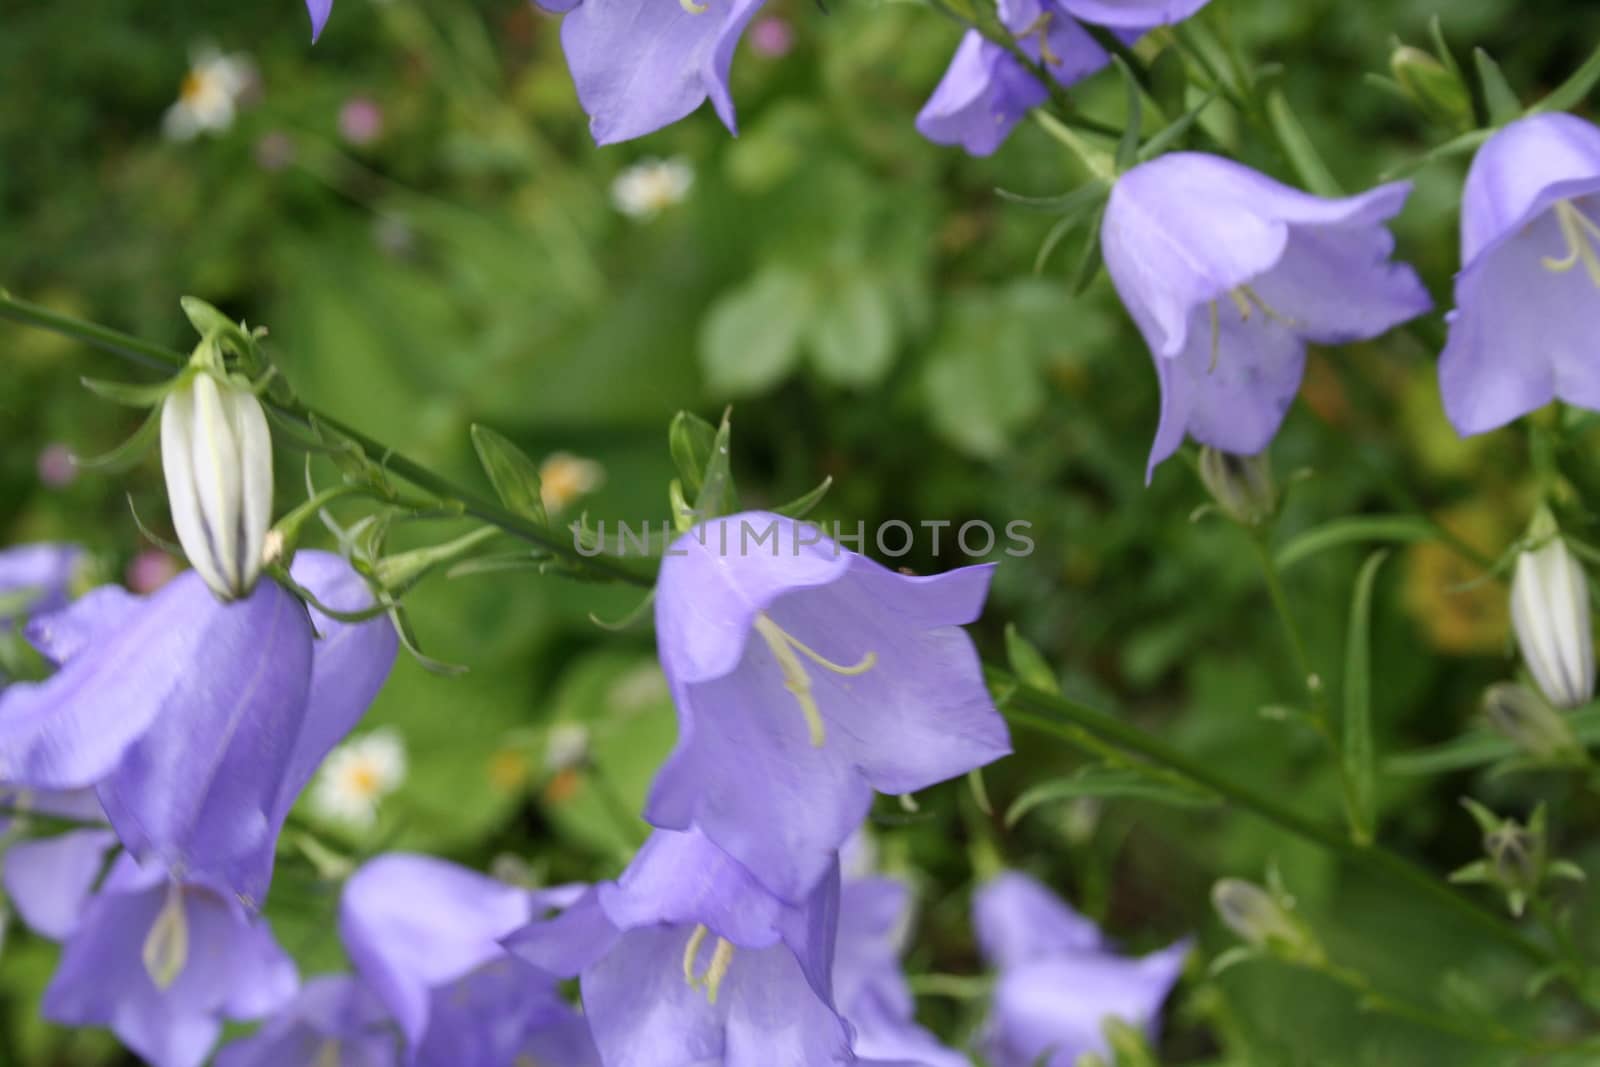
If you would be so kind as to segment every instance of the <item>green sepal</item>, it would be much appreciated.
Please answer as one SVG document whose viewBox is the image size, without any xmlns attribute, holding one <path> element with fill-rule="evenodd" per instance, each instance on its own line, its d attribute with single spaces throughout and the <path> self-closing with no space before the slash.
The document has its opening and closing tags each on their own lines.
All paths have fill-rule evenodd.
<svg viewBox="0 0 1600 1067">
<path fill-rule="evenodd" d="M 775 513 L 791 518 L 800 519 L 810 512 L 824 497 L 831 488 L 833 480 L 831 475 L 824 477 L 823 481 L 811 490 L 797 498 L 772 509 Z"/>
<path fill-rule="evenodd" d="M 499 433 L 480 424 L 470 426 L 470 435 L 479 460 L 499 499 L 509 510 L 542 526 L 549 524 L 542 501 L 541 483 L 537 464 L 513 442 Z"/>
<path fill-rule="evenodd" d="M 1474 50 L 1474 59 L 1490 126 L 1500 127 L 1514 121 L 1522 115 L 1522 105 L 1497 62 L 1481 47 Z"/>
<path fill-rule="evenodd" d="M 151 409 L 139 427 L 130 437 L 109 451 L 94 457 L 75 459 L 75 465 L 81 469 L 112 473 L 128 469 L 137 464 L 149 449 L 155 445 L 159 434 L 161 409 L 156 407 Z"/>
<path fill-rule="evenodd" d="M 156 383 L 124 383 L 86 377 L 80 378 L 80 382 L 93 394 L 109 401 L 131 407 L 152 407 L 160 405 L 173 388 L 179 384 L 183 376 Z"/>
<path fill-rule="evenodd" d="M 711 458 L 717 435 L 717 428 L 709 422 L 690 412 L 680 410 L 673 418 L 669 427 L 669 451 L 689 497 L 700 493 L 706 470 Z"/>
</svg>

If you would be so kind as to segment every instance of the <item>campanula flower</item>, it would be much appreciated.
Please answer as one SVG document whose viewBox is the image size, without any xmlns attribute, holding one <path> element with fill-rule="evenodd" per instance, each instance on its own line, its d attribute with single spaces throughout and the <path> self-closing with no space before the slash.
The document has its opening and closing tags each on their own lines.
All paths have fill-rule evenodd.
<svg viewBox="0 0 1600 1067">
<path fill-rule="evenodd" d="M 1154 1040 L 1161 1006 L 1181 973 L 1190 946 L 1184 941 L 1139 959 L 1115 954 L 1091 922 L 1078 915 L 1035 880 L 1016 872 L 1005 872 L 986 884 L 974 898 L 974 922 L 982 954 L 1000 972 L 983 1041 L 988 1062 L 995 1067 L 1073 1067 L 1084 1053 L 1110 1054 L 1101 1023 L 1109 1015 L 1143 1030 Z"/>
<path fill-rule="evenodd" d="M 971 29 L 963 37 L 948 70 L 917 118 L 917 130 L 934 143 L 960 146 L 975 157 L 991 155 L 1028 111 L 1047 102 L 1049 89 L 1006 48 Z M 1183 20 L 1205 5 L 1206 0 L 999 0 L 997 14 L 1019 48 L 1045 69 L 1059 86 L 1068 87 L 1108 65 L 1110 56 L 1081 25 L 1081 21 L 1106 26 L 1128 44 L 1156 26 Z"/>
<path fill-rule="evenodd" d="M 1276 433 L 1302 379 L 1306 343 L 1336 344 L 1372 338 L 1429 309 L 1429 296 L 1411 267 L 1390 261 L 1394 237 L 1382 224 L 1399 212 L 1409 193 L 1409 183 L 1391 183 L 1350 198 L 1328 199 L 1297 191 L 1232 161 L 1203 153 L 1166 154 L 1129 170 L 1113 186 L 1102 227 L 1101 243 L 1110 278 L 1152 351 L 1162 391 L 1161 415 L 1146 474 L 1176 450 L 1186 436 L 1229 453 L 1252 455 L 1264 449 Z"/>
<path fill-rule="evenodd" d="M 1455 305 L 1448 340 L 1438 364 L 1445 413 L 1462 436 L 1497 428 L 1556 399 L 1592 410 L 1600 409 L 1600 364 L 1595 360 L 1594 341 L 1600 322 L 1600 128 L 1569 114 L 1532 115 L 1501 128 L 1479 149 L 1467 176 L 1461 215 L 1462 268 L 1455 281 Z"/>
<path fill-rule="evenodd" d="M 836 850 L 865 819 L 875 791 L 902 795 L 960 775 L 1010 752 L 1008 729 L 989 696 L 972 642 L 960 627 L 979 616 L 993 567 L 973 566 L 926 578 L 902 575 L 837 545 L 815 528 L 771 513 L 749 512 L 704 523 L 678 539 L 667 551 L 658 580 L 655 611 L 659 653 L 679 713 L 680 739 L 652 786 L 644 817 L 658 827 L 687 830 L 693 824 L 783 900 L 800 903 L 834 865 Z"/>
<path fill-rule="evenodd" d="M 119 838 L 141 860 L 158 857 L 184 878 L 208 880 L 259 903 L 270 879 L 277 834 L 295 799 L 327 752 L 354 726 L 382 685 L 395 656 L 396 638 L 385 620 L 343 624 L 308 609 L 273 582 L 262 582 L 246 600 L 221 604 L 192 571 L 173 580 L 147 600 L 110 586 L 93 591 L 63 610 L 30 623 L 27 637 L 61 670 L 41 683 L 16 683 L 0 694 L 0 780 L 18 787 L 53 790 L 94 787 Z M 371 604 L 369 591 L 347 562 L 327 553 L 301 552 L 291 569 L 295 579 L 332 608 L 354 612 Z"/>
<path fill-rule="evenodd" d="M 76 545 L 48 543 L 18 545 L 0 551 L 0 627 L 4 627 L 21 617 L 42 615 L 66 606 L 74 579 L 85 561 L 85 551 Z"/>
<path fill-rule="evenodd" d="M 307 7 L 311 19 L 313 44 L 319 38 L 331 14 L 333 0 L 307 0 Z"/>
<path fill-rule="evenodd" d="M 734 106 L 729 85 L 729 68 L 740 37 L 763 0 L 541 0 L 542 7 L 565 15 L 561 29 L 562 44 L 582 107 L 590 118 L 590 130 L 596 142 L 602 145 L 636 138 L 685 118 L 709 97 L 717 114 L 731 132 L 737 132 Z"/>
<path fill-rule="evenodd" d="M 559 999 L 556 983 L 503 949 L 499 940 L 526 924 L 545 908 L 571 903 L 576 891 L 550 890 L 534 893 L 432 857 L 401 853 L 383 855 L 365 864 L 346 883 L 339 914 L 340 938 L 362 979 L 401 1029 L 414 1062 L 425 1067 L 509 1067 L 523 1053 L 540 1062 L 589 1063 L 587 1024 Z M 565 1050 L 558 1059 L 541 1060 L 533 1050 L 539 1046 Z"/>
<path fill-rule="evenodd" d="M 838 922 L 839 880 L 835 863 L 801 904 L 786 904 L 699 831 L 655 831 L 617 881 L 596 886 L 559 916 L 530 924 L 506 940 L 508 946 L 539 970 L 561 977 L 578 976 L 585 1010 L 603 1063 L 610 1067 L 679 1067 L 690 1063 L 731 1067 L 823 1067 L 859 1063 L 850 1047 L 850 1030 L 832 1008 L 832 958 Z"/>
<path fill-rule="evenodd" d="M 62 941 L 72 932 L 105 866 L 106 857 L 117 841 L 109 829 L 94 828 L 93 824 L 105 822 L 100 806 L 92 791 L 40 792 L 0 788 L 0 836 L 11 838 L 27 833 L 30 813 L 85 823 L 87 828 L 36 837 L 21 837 L 0 848 L 0 880 L 7 900 L 30 928 L 45 937 Z"/>
<path fill-rule="evenodd" d="M 401 1067 L 399 1042 L 380 1003 L 360 981 L 348 975 L 327 975 L 308 980 L 297 995 L 251 1036 L 229 1043 L 218 1052 L 213 1067 L 321 1067 L 322 1063 L 353 1067 Z"/>
<path fill-rule="evenodd" d="M 1511 614 L 1518 645 L 1535 683 L 1554 707 L 1565 710 L 1580 707 L 1594 698 L 1596 674 L 1588 580 L 1582 563 L 1565 543 L 1549 509 L 1540 508 L 1526 534 L 1531 547 L 1518 554 L 1511 587 Z"/>
<path fill-rule="evenodd" d="M 42 1016 L 68 1026 L 108 1026 L 123 1043 L 155 1067 L 200 1067 L 218 1039 L 224 1019 L 251 1020 L 270 1014 L 294 996 L 298 981 L 294 965 L 274 940 L 266 921 L 250 914 L 225 887 L 205 881 L 174 881 L 161 865 L 141 865 L 124 852 L 66 935 L 60 964 L 43 997 Z"/>
</svg>

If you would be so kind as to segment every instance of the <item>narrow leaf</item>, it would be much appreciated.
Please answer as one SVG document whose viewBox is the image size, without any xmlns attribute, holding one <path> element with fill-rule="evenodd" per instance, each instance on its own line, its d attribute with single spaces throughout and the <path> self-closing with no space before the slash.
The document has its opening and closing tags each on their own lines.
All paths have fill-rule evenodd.
<svg viewBox="0 0 1600 1067">
<path fill-rule="evenodd" d="M 1218 91 L 1212 90 L 1194 107 L 1149 139 L 1137 154 L 1140 161 L 1146 161 L 1162 154 L 1174 147 L 1196 123 L 1202 114 L 1218 97 Z"/>
<path fill-rule="evenodd" d="M 1461 134 L 1423 154 L 1389 169 L 1380 175 L 1380 179 L 1386 181 L 1411 175 L 1436 162 L 1455 156 L 1473 152 L 1487 140 L 1493 130 L 1477 129 Z"/>
<path fill-rule="evenodd" d="M 1013 672 L 1025 686 L 1043 692 L 1060 695 L 1060 687 L 1054 671 L 1036 647 L 1020 634 L 1014 623 L 1007 623 L 1004 633 L 1008 662 Z"/>
<path fill-rule="evenodd" d="M 996 195 L 1009 203 L 1040 212 L 1063 215 L 1076 219 L 1105 199 L 1111 186 L 1102 179 L 1094 179 L 1056 196 L 1036 197 L 1015 193 L 1002 188 L 995 188 Z"/>
<path fill-rule="evenodd" d="M 688 496 L 699 493 L 707 465 L 711 457 L 717 430 L 711 423 L 688 411 L 680 411 L 674 416 L 669 429 L 669 449 Z"/>
<path fill-rule="evenodd" d="M 1346 517 L 1334 520 L 1297 535 L 1276 552 L 1276 564 L 1281 571 L 1330 549 L 1353 543 L 1388 542 L 1411 543 L 1432 540 L 1438 535 L 1430 521 L 1418 516 L 1392 515 Z"/>
<path fill-rule="evenodd" d="M 548 523 L 542 502 L 540 480 L 537 465 L 516 445 L 502 435 L 480 424 L 473 424 L 470 429 L 471 437 L 481 464 L 501 501 L 512 512 L 543 525 Z"/>
<path fill-rule="evenodd" d="M 1494 126 L 1502 126 L 1516 120 L 1522 113 L 1521 103 L 1498 64 L 1484 49 L 1478 48 L 1473 53 L 1490 123 Z"/>
<path fill-rule="evenodd" d="M 1600 47 L 1597 47 L 1579 68 L 1559 86 L 1534 106 L 1531 110 L 1536 113 L 1565 111 L 1580 106 L 1600 79 Z"/>
<path fill-rule="evenodd" d="M 1070 216 L 1065 216 L 1052 225 L 1041 244 L 1034 261 L 1033 272 L 1035 276 L 1042 274 L 1051 256 L 1062 240 L 1074 227 L 1077 220 Z"/>
<path fill-rule="evenodd" d="M 710 456 L 704 471 L 701 488 L 695 498 L 695 513 L 699 521 L 736 512 L 739 507 L 731 470 L 731 435 L 730 410 L 725 412 L 713 442 Z"/>
<path fill-rule="evenodd" d="M 831 474 L 814 488 L 796 499 L 772 509 L 778 514 L 797 519 L 805 516 L 820 502 L 832 486 L 833 482 Z"/>
<path fill-rule="evenodd" d="M 1112 61 L 1123 78 L 1125 85 L 1127 104 L 1124 130 L 1118 144 L 1115 157 L 1117 170 L 1121 172 L 1127 170 L 1137 162 L 1142 129 L 1143 113 L 1142 95 L 1140 85 L 1131 68 L 1120 56 L 1112 55 Z"/>
<path fill-rule="evenodd" d="M 155 444 L 159 431 L 161 408 L 153 408 L 136 431 L 124 442 L 107 452 L 91 458 L 75 458 L 75 465 L 81 469 L 112 473 L 128 469 L 140 461 L 148 450 Z"/>
<path fill-rule="evenodd" d="M 1199 790 L 1156 781 L 1135 770 L 1099 767 L 1091 767 L 1071 777 L 1044 782 L 1029 789 L 1016 799 L 1006 813 L 1005 824 L 1011 828 L 1026 815 L 1039 807 L 1087 797 L 1144 800 L 1187 808 L 1208 807 L 1217 803 L 1216 798 Z"/>
<path fill-rule="evenodd" d="M 1359 572 L 1349 618 L 1344 679 L 1344 704 L 1342 756 L 1350 789 L 1350 812 L 1352 836 L 1359 845 L 1372 842 L 1375 822 L 1376 761 L 1371 723 L 1371 608 L 1374 583 L 1379 568 L 1389 554 L 1386 548 L 1370 555 Z"/>
<path fill-rule="evenodd" d="M 1338 197 L 1343 195 L 1343 188 L 1329 169 L 1293 110 L 1281 88 L 1274 88 L 1266 96 L 1266 107 L 1269 120 L 1279 143 L 1301 181 L 1310 191 L 1324 197 Z"/>
<path fill-rule="evenodd" d="M 1105 210 L 1102 206 L 1095 214 L 1088 228 L 1079 258 L 1069 281 L 1070 290 L 1074 296 L 1080 295 L 1086 291 L 1097 275 L 1102 262 L 1100 236 L 1100 229 Z"/>
</svg>

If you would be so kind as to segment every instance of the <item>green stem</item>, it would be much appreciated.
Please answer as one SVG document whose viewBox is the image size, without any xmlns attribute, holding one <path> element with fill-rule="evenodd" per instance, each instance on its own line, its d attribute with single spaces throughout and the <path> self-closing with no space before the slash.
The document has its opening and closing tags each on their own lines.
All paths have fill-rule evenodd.
<svg viewBox="0 0 1600 1067">
<path fill-rule="evenodd" d="M 1274 797 L 1241 782 L 1119 718 L 1067 698 L 1028 688 L 1007 671 L 987 668 L 991 687 L 1006 694 L 1004 711 L 1011 721 L 1073 742 L 1079 728 L 1179 774 L 1246 811 L 1366 869 L 1404 885 L 1540 964 L 1553 962 L 1556 955 L 1487 908 L 1453 890 L 1416 865 L 1376 845 L 1358 845 L 1339 832 L 1312 821 L 1283 805 Z"/>
<path fill-rule="evenodd" d="M 1287 640 L 1296 669 L 1304 686 L 1311 697 L 1317 717 L 1325 722 L 1323 682 L 1320 677 L 1312 668 L 1307 648 L 1299 627 L 1293 616 L 1276 564 L 1265 536 L 1249 531 L 1249 538 L 1259 560 L 1265 585 Z"/>
<path fill-rule="evenodd" d="M 546 549 L 599 576 L 645 588 L 654 587 L 654 575 L 605 556 L 582 556 L 568 536 L 514 513 L 494 501 L 461 486 L 340 421 L 299 402 L 287 403 L 263 396 L 263 401 L 287 418 L 314 432 L 313 420 L 356 443 L 387 470 L 438 497 L 458 502 L 466 514 Z M 170 372 L 186 367 L 189 357 L 103 326 L 59 314 L 19 299 L 0 289 L 0 318 L 67 336 L 152 369 Z"/>
<path fill-rule="evenodd" d="M 1424 1006 L 1394 997 L 1375 989 L 1365 975 L 1330 964 L 1316 969 L 1320 973 L 1357 995 L 1364 1010 L 1382 1013 L 1461 1038 L 1481 1043 L 1543 1051 L 1560 1048 L 1529 1039 L 1505 1028 L 1484 1029 Z"/>
</svg>

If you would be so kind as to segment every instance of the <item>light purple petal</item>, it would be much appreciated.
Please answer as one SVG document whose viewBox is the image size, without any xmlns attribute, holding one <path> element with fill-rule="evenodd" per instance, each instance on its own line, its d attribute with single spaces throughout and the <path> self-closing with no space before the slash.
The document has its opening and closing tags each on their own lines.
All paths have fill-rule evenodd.
<svg viewBox="0 0 1600 1067">
<path fill-rule="evenodd" d="M 1032 877 L 1016 871 L 1006 871 L 987 882 L 973 898 L 973 924 L 982 953 L 991 965 L 1004 971 L 1039 959 L 1067 956 L 1098 951 L 1104 942 L 1095 924 L 1072 909 L 1062 899 Z"/>
<path fill-rule="evenodd" d="M 32 619 L 25 628 L 25 637 L 45 658 L 58 667 L 100 642 L 111 640 L 145 603 L 144 599 L 118 586 L 108 585 L 94 589 L 62 609 Z"/>
<path fill-rule="evenodd" d="M 1600 192 L 1600 128 L 1566 112 L 1530 116 L 1506 125 L 1487 140 L 1475 156 L 1463 192 L 1462 219 L 1462 257 L 1464 265 L 1470 265 L 1492 245 L 1512 235 L 1560 199 Z"/>
<path fill-rule="evenodd" d="M 579 4 L 566 15 L 562 28 L 563 46 L 582 106 L 591 119 L 591 131 L 597 143 L 606 144 L 638 137 L 676 122 L 696 109 L 710 94 L 724 123 L 734 131 L 734 116 L 726 82 L 734 46 L 748 21 L 760 6 L 761 0 L 711 0 L 711 9 L 694 15 L 674 0 L 610 0 Z"/>
<path fill-rule="evenodd" d="M 602 1061 L 609 1067 L 698 1067 L 733 1063 L 724 1059 L 726 1018 L 731 1000 L 729 987 L 756 956 L 786 956 L 802 991 L 807 988 L 786 948 L 736 951 L 716 1006 L 710 1005 L 705 991 L 685 981 L 683 963 L 692 930 L 688 927 L 647 926 L 622 934 L 609 953 L 582 973 L 581 994 Z"/>
<path fill-rule="evenodd" d="M 415 1067 L 508 1067 L 522 1051 L 527 1033 L 549 1021 L 563 1020 L 569 1009 L 563 1004 L 553 979 L 508 954 L 433 992 L 427 1033 L 414 1055 Z"/>
<path fill-rule="evenodd" d="M 898 1021 L 910 1020 L 914 1013 L 914 1003 L 902 973 L 900 959 L 901 944 L 909 918 L 910 896 L 908 887 L 900 881 L 884 877 L 870 877 L 843 883 L 833 978 L 834 989 L 841 1012 L 854 1024 L 858 1002 L 872 1001 L 875 1010 L 889 1010 Z"/>
<path fill-rule="evenodd" d="M 537 919 L 502 938 L 502 946 L 540 971 L 561 978 L 573 978 L 610 952 L 620 932 L 603 909 L 597 888 L 592 889 L 557 916 Z"/>
<path fill-rule="evenodd" d="M 897 1004 L 884 997 L 878 988 L 864 991 L 844 1015 L 856 1033 L 851 1047 L 861 1061 L 882 1064 L 886 1061 L 925 1067 L 972 1067 L 967 1057 L 942 1045 L 935 1036 L 915 1022 L 913 1017 L 902 1012 Z"/>
<path fill-rule="evenodd" d="M 333 0 L 307 0 L 307 7 L 310 15 L 312 28 L 312 40 L 314 44 L 320 36 L 331 14 Z"/>
<path fill-rule="evenodd" d="M 117 840 L 109 830 L 79 830 L 43 838 L 20 841 L 6 849 L 0 863 L 5 891 L 21 918 L 35 933 L 53 940 L 62 941 L 72 934 L 93 888 L 105 866 L 107 854 Z"/>
<path fill-rule="evenodd" d="M 86 556 L 84 550 L 77 545 L 49 543 L 17 545 L 0 551 L 0 597 L 12 604 L 14 596 L 26 599 L 24 614 L 38 615 L 57 610 L 66 605 L 73 577 Z M 13 617 L 0 611 L 0 624 Z"/>
<path fill-rule="evenodd" d="M 398 1067 L 401 1061 L 397 1036 L 387 1030 L 387 1019 L 380 1005 L 359 981 L 347 975 L 321 976 L 307 981 L 295 998 L 252 1035 L 224 1046 L 215 1059 L 216 1067 L 313 1067 L 320 1056 L 326 1057 L 330 1045 L 336 1048 L 339 1067 Z"/>
<path fill-rule="evenodd" d="M 1147 30 L 1157 26 L 1175 23 L 1190 17 L 1206 5 L 1210 0 L 1053 0 L 1075 18 L 1103 26 L 1134 30 Z"/>
<path fill-rule="evenodd" d="M 428 1028 L 431 990 L 458 980 L 480 967 L 506 956 L 499 940 L 530 921 L 533 904 L 527 892 L 450 863 L 425 856 L 397 853 L 370 860 L 347 881 L 340 907 L 339 930 L 346 949 L 357 970 L 394 1017 L 412 1046 L 420 1044 Z"/>
</svg>

